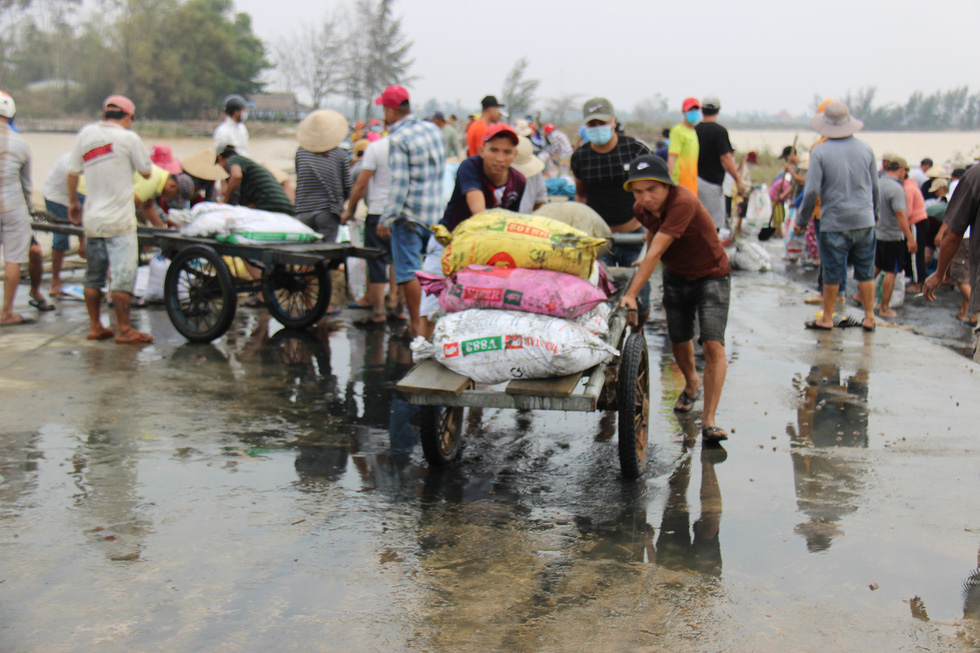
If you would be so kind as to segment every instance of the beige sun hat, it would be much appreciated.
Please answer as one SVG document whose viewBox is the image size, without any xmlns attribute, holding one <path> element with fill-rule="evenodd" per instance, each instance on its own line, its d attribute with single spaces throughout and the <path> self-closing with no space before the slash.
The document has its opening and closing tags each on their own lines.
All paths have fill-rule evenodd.
<svg viewBox="0 0 980 653">
<path fill-rule="evenodd" d="M 349 125 L 346 119 L 337 111 L 326 109 L 315 111 L 309 114 L 299 123 L 296 133 L 296 137 L 299 144 L 305 150 L 316 153 L 327 152 L 337 147 L 347 135 L 349 130 Z"/>
<path fill-rule="evenodd" d="M 199 179 L 210 181 L 220 181 L 228 178 L 228 173 L 219 165 L 215 163 L 215 154 L 209 150 L 203 150 L 191 156 L 181 159 L 181 168 L 188 174 Z"/>
<path fill-rule="evenodd" d="M 931 183 L 928 190 L 932 193 L 936 193 L 940 188 L 949 188 L 949 183 L 947 179 L 943 178 L 935 178 Z"/>
<path fill-rule="evenodd" d="M 529 124 L 526 120 L 522 119 L 518 119 L 514 122 L 514 126 L 516 133 L 520 136 L 530 136 L 533 132 Z"/>
<path fill-rule="evenodd" d="M 517 157 L 511 167 L 523 174 L 525 178 L 530 178 L 542 172 L 545 167 L 545 163 L 538 157 L 533 154 L 533 147 L 531 141 L 524 136 L 519 136 L 518 141 L 518 152 Z"/>
<path fill-rule="evenodd" d="M 938 178 L 949 178 L 950 174 L 946 170 L 940 166 L 934 165 L 926 172 L 926 176 L 933 179 Z"/>
<path fill-rule="evenodd" d="M 818 113 L 811 121 L 811 125 L 816 132 L 831 139 L 848 137 L 859 131 L 863 127 L 864 123 L 850 115 L 848 107 L 843 103 L 834 101 L 828 104 L 823 113 Z"/>
</svg>

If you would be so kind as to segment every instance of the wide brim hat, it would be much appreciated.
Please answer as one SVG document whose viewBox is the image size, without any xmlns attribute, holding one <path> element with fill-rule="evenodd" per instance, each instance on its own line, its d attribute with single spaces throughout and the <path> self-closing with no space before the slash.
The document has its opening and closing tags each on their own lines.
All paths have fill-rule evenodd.
<svg viewBox="0 0 980 653">
<path fill-rule="evenodd" d="M 545 167 L 545 163 L 538 157 L 533 154 L 533 147 L 531 141 L 524 136 L 519 136 L 518 149 L 518 155 L 511 167 L 521 173 L 526 178 L 530 178 L 542 172 Z"/>
<path fill-rule="evenodd" d="M 305 150 L 316 153 L 327 152 L 337 147 L 346 137 L 349 131 L 349 125 L 346 119 L 339 112 L 328 109 L 314 111 L 309 114 L 299 123 L 296 133 L 296 137 L 299 144 Z"/>
<path fill-rule="evenodd" d="M 221 166 L 215 163 L 215 155 L 209 150 L 203 150 L 191 156 L 183 158 L 181 162 L 181 166 L 186 173 L 196 178 L 209 181 L 220 181 L 226 179 L 229 175 Z"/>
<path fill-rule="evenodd" d="M 927 177 L 935 179 L 936 178 L 949 178 L 950 176 L 946 170 L 940 166 L 932 166 L 926 173 Z"/>
<path fill-rule="evenodd" d="M 525 119 L 519 119 L 514 122 L 514 128 L 516 132 L 519 136 L 530 136 L 533 132 L 529 124 Z"/>
<path fill-rule="evenodd" d="M 861 130 L 864 125 L 863 121 L 856 119 L 850 115 L 847 106 L 839 102 L 830 102 L 824 112 L 817 114 L 811 121 L 811 125 L 816 132 L 828 138 L 844 138 L 852 135 Z"/>
<path fill-rule="evenodd" d="M 663 159 L 655 155 L 650 154 L 641 156 L 633 160 L 629 166 L 628 177 L 623 186 L 627 192 L 632 192 L 631 184 L 636 181 L 657 181 L 672 186 L 677 185 L 671 178 L 667 164 Z"/>
<path fill-rule="evenodd" d="M 949 188 L 949 183 L 947 179 L 939 177 L 932 180 L 928 189 L 930 193 L 935 193 L 941 188 Z"/>
</svg>

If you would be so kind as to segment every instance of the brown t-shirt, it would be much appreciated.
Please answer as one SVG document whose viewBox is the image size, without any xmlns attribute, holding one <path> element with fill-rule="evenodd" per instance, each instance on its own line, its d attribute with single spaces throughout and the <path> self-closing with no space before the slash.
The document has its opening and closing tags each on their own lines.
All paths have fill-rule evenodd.
<svg viewBox="0 0 980 653">
<path fill-rule="evenodd" d="M 712 279 L 724 276 L 731 272 L 729 260 L 719 239 L 711 216 L 691 191 L 685 187 L 679 186 L 671 188 L 661 214 L 664 218 L 656 217 L 637 203 L 634 206 L 634 215 L 654 236 L 659 230 L 675 239 L 662 256 L 662 261 L 669 272 L 688 280 Z"/>
</svg>

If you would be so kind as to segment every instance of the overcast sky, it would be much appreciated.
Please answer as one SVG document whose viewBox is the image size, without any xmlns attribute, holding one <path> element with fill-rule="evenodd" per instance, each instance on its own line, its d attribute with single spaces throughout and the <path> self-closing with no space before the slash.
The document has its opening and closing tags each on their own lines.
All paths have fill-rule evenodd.
<svg viewBox="0 0 980 653">
<path fill-rule="evenodd" d="M 454 3 L 431 0 L 396 0 L 395 12 L 403 18 L 402 29 L 413 42 L 414 74 L 418 79 L 407 86 L 417 106 L 434 97 L 453 109 L 458 99 L 465 108 L 478 106 L 481 96 L 501 93 L 504 78 L 517 59 L 525 55 L 530 63 L 527 76 L 541 80 L 538 99 L 576 93 L 585 98 L 601 94 L 626 111 L 658 92 L 679 108 L 683 97 L 716 94 L 722 99 L 722 110 L 804 113 L 814 94 L 839 95 L 873 85 L 878 88 L 877 103 L 902 102 L 915 90 L 930 92 L 970 84 L 972 93 L 980 88 L 968 59 L 975 51 L 980 2 L 973 0 L 816 0 L 808 2 L 789 0 L 499 0 Z M 294 31 L 300 23 L 319 19 L 345 3 L 335 0 L 234 0 L 237 10 L 252 14 L 253 31 L 268 44 Z"/>
</svg>

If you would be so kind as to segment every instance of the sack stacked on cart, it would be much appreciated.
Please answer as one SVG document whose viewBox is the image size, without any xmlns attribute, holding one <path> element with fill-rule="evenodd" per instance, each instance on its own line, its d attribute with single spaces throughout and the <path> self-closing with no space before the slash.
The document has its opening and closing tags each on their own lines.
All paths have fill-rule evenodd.
<svg viewBox="0 0 980 653">
<path fill-rule="evenodd" d="M 218 203 L 203 202 L 193 206 L 190 212 L 192 221 L 181 228 L 181 234 L 193 237 L 213 237 L 222 242 L 238 244 L 261 244 L 273 242 L 310 242 L 320 239 L 321 235 L 289 215 Z"/>
<path fill-rule="evenodd" d="M 548 270 L 532 270 L 524 268 L 501 268 L 484 265 L 470 265 L 445 277 L 423 272 L 415 273 L 426 294 L 437 296 L 442 309 L 449 313 L 475 308 L 514 310 L 570 319 L 577 318 L 608 299 L 608 293 L 585 280 L 570 274 Z"/>
<path fill-rule="evenodd" d="M 585 328 L 570 320 L 531 313 L 491 309 L 470 309 L 444 315 L 437 322 L 431 343 L 419 337 L 411 344 L 415 361 L 433 357 L 448 368 L 477 382 L 492 384 L 514 379 L 528 379 L 545 378 L 576 373 L 611 359 L 618 354 L 617 350 Z"/>
<path fill-rule="evenodd" d="M 606 243 L 603 239 L 589 237 L 583 232 L 558 221 L 539 216 L 523 215 L 500 209 L 491 209 L 465 220 L 451 233 L 442 225 L 434 227 L 435 237 L 445 246 L 442 257 L 443 274 L 449 275 L 470 265 L 475 264 L 514 268 L 542 269 L 568 273 L 583 279 L 589 279 L 600 248 Z"/>
</svg>

